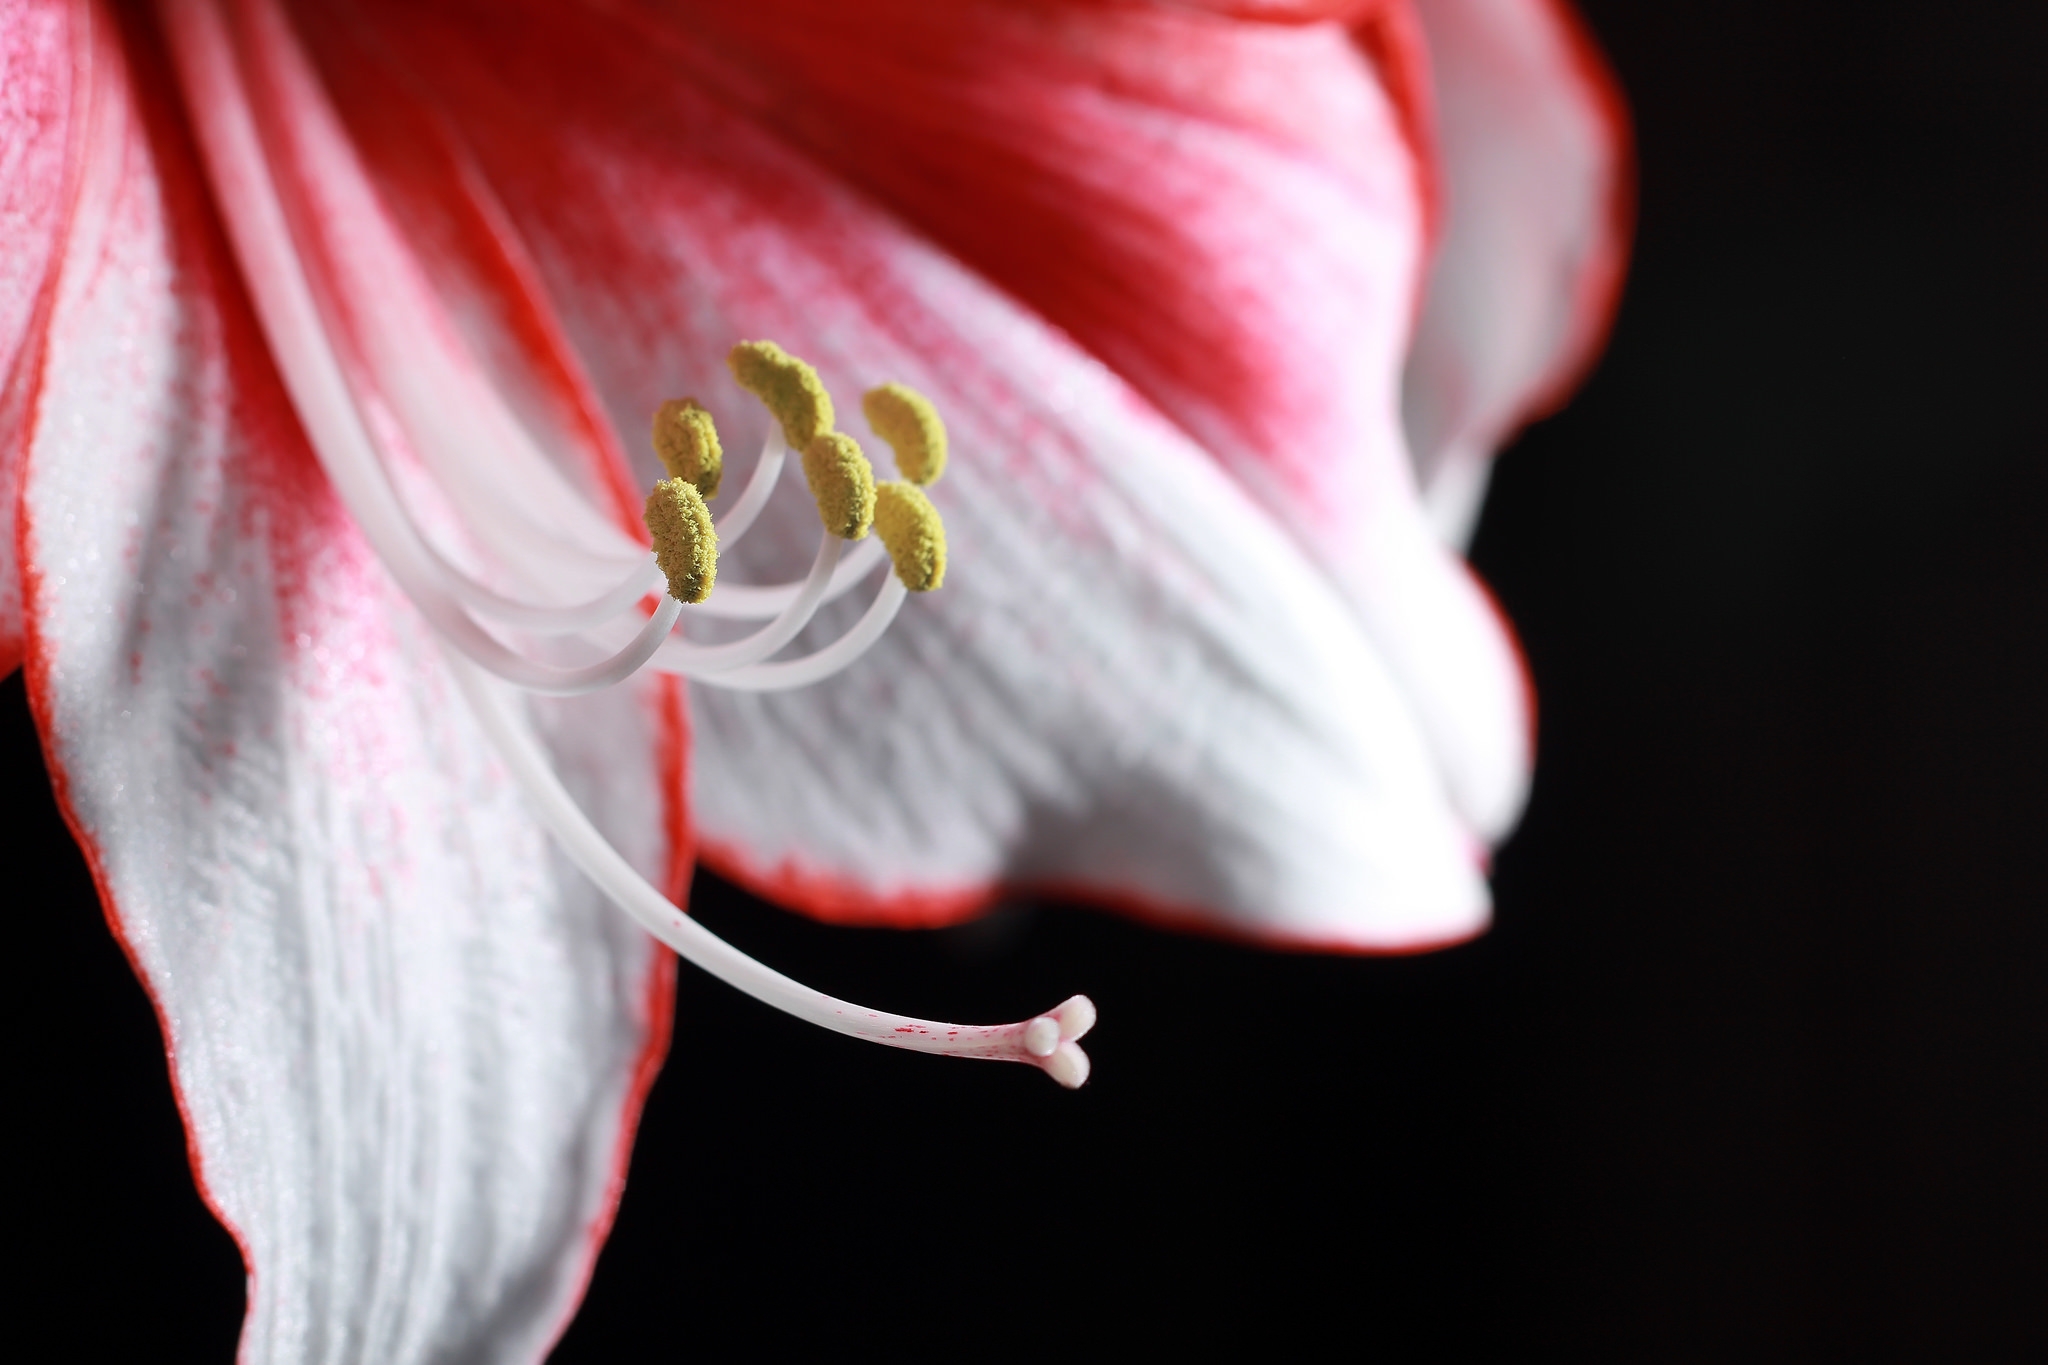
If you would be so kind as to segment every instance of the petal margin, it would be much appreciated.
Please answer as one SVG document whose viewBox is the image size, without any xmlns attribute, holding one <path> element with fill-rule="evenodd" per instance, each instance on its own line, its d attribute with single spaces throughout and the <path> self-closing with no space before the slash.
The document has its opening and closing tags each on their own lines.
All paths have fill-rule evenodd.
<svg viewBox="0 0 2048 1365">
<path fill-rule="evenodd" d="M 1414 0 L 1426 36 L 1434 98 L 1434 144 L 1444 214 L 1424 307 L 1404 378 L 1404 418 L 1431 517 L 1446 543 L 1463 546 L 1476 523 L 1493 455 L 1519 428 L 1563 401 L 1604 343 L 1625 268 L 1633 213 L 1633 168 L 1628 116 L 1617 85 L 1584 26 L 1564 0 Z"/>
<path fill-rule="evenodd" d="M 228 262 L 145 19 L 94 7 L 92 42 L 98 72 L 78 216 L 66 240 L 23 478 L 30 692 L 63 807 L 92 865 L 112 925 L 157 1004 L 202 1191 L 240 1244 L 252 1278 L 242 1360 L 540 1358 L 573 1309 L 611 1215 L 638 1105 L 664 1046 L 674 961 L 613 911 L 557 854 L 466 715 L 430 634 L 385 578 L 312 462 Z M 536 725 L 557 739 L 565 776 L 621 849 L 657 879 L 673 879 L 678 840 L 662 794 L 679 765 L 674 701 L 653 692 L 536 710 Z"/>
<path fill-rule="evenodd" d="M 1473 843 L 1451 808 L 1411 702 L 1355 612 L 1282 527 L 1158 409 L 1074 345 L 692 81 L 633 28 L 502 6 L 499 25 L 471 31 L 460 7 L 391 11 L 372 50 L 308 5 L 298 11 L 347 118 L 362 119 L 348 62 L 393 60 L 460 131 L 520 231 L 617 426 L 632 431 L 662 398 L 690 391 L 714 407 L 735 451 L 760 438 L 766 421 L 725 375 L 719 357 L 739 337 L 774 336 L 808 355 L 845 399 L 886 378 L 923 387 L 944 408 L 958 454 L 934 494 L 954 545 L 947 587 L 909 607 L 876 653 L 843 677 L 796 695 L 740 696 L 693 686 L 695 811 L 708 859 L 747 882 L 831 919 L 935 923 L 973 911 L 1001 884 L 1050 884 L 1269 942 L 1370 951 L 1426 947 L 1476 932 L 1488 910 Z M 751 535 L 732 572 L 766 575 L 803 559 L 817 527 L 799 492 Z M 808 640 L 832 635 L 859 606 L 845 603 Z"/>
</svg>

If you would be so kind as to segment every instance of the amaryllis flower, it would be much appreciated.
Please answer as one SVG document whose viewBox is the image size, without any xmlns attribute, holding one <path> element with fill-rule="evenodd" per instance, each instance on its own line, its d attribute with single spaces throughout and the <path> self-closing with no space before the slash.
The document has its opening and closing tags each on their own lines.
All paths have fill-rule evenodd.
<svg viewBox="0 0 2048 1365">
<path fill-rule="evenodd" d="M 120 937 L 158 1005 L 199 1182 L 249 1263 L 248 1359 L 537 1358 L 571 1313 L 614 1208 L 636 1111 L 665 1045 L 674 963 L 649 930 L 743 988 L 837 1028 L 931 1050 L 1029 1059 L 1077 1083 L 1084 1002 L 1009 1027 L 954 1030 L 832 1003 L 718 945 L 675 907 L 696 858 L 776 900 L 832 921 L 918 925 L 969 917 L 1007 887 L 1068 891 L 1160 921 L 1296 947 L 1401 952 L 1466 938 L 1487 920 L 1486 852 L 1514 823 L 1528 783 L 1530 708 L 1511 635 L 1455 553 L 1499 442 L 1566 387 L 1596 346 L 1620 265 L 1620 124 L 1599 67 L 1568 16 L 1545 0 L 866 0 L 162 0 L 13 0 L 0 23 L 0 509 L 0 665 L 24 663 L 52 774 Z M 908 600 L 875 551 L 821 534 L 777 418 L 727 368 L 734 343 L 770 339 L 816 365 L 839 431 L 878 453 L 924 409 L 859 411 L 865 392 L 927 395 L 945 424 L 952 458 L 928 494 L 951 544 L 943 588 Z M 643 432 L 687 394 L 713 419 L 733 464 L 711 509 L 727 553 L 708 601 L 658 611 L 640 504 L 663 471 Z M 672 481 L 671 534 L 703 535 L 711 513 Z"/>
</svg>

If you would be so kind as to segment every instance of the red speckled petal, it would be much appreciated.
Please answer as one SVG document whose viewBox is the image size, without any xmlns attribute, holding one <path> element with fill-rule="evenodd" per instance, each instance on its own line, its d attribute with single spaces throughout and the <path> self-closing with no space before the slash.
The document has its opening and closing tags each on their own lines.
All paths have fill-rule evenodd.
<svg viewBox="0 0 2048 1365">
<path fill-rule="evenodd" d="M 62 802 L 93 867 L 112 923 L 157 1004 L 202 1190 L 241 1244 L 252 1278 L 241 1360 L 539 1360 L 575 1304 L 614 1207 L 638 1104 L 665 1042 L 673 963 L 567 867 L 468 717 L 430 633 L 393 588 L 317 472 L 244 300 L 146 19 L 95 12 L 93 107 L 78 214 L 66 239 L 23 481 L 30 691 Z M 672 698 L 653 688 L 532 711 L 569 783 L 624 853 L 658 881 L 675 879 L 679 717 Z"/>
<path fill-rule="evenodd" d="M 717 413 L 732 453 L 753 448 L 766 419 L 724 374 L 723 352 L 738 337 L 774 337 L 817 362 L 856 435 L 859 390 L 895 378 L 931 393 L 949 421 L 955 456 L 933 495 L 953 544 L 946 588 L 912 602 L 876 652 L 843 677 L 794 695 L 743 697 L 693 685 L 697 827 L 721 867 L 819 914 L 846 919 L 928 923 L 969 912 L 1000 883 L 1056 884 L 1181 922 L 1287 943 L 1366 950 L 1422 947 L 1474 933 L 1488 912 L 1484 881 L 1412 698 L 1382 645 L 1255 484 L 1271 492 L 1284 475 L 1255 461 L 1244 483 L 1120 370 L 1101 359 L 874 201 L 835 183 L 838 160 L 817 160 L 761 126 L 762 104 L 731 93 L 748 75 L 683 41 L 678 30 L 499 3 L 488 9 L 410 5 L 363 25 L 308 4 L 295 12 L 345 116 L 372 147 L 403 91 L 447 120 L 517 231 L 618 428 L 636 432 L 662 397 L 694 392 Z M 1230 67 L 1219 48 L 1179 94 L 1229 103 L 1238 121 L 1219 130 L 1142 100 L 1109 113 L 1145 113 L 1147 154 L 1168 158 L 1180 141 L 1239 149 L 1325 137 L 1324 114 L 1378 120 L 1393 161 L 1338 137 L 1324 148 L 1342 175 L 1294 177 L 1328 209 L 1384 203 L 1388 214 L 1349 258 L 1343 282 L 1371 294 L 1376 311 L 1359 326 L 1384 339 L 1402 330 L 1414 257 L 1413 170 L 1365 68 L 1340 30 L 1259 29 L 1271 51 L 1358 82 L 1292 107 L 1285 78 Z M 1151 304 L 1178 320 L 1203 315 L 1196 281 L 1157 271 L 1120 282 L 1095 275 L 1098 246 L 1134 270 L 1155 242 L 1111 211 L 1067 223 L 1081 283 L 1151 338 L 1165 336 Z M 793 490 L 720 572 L 734 581 L 787 575 L 807 560 L 816 516 Z M 372 157 L 394 200 L 429 214 L 435 190 L 390 149 Z M 1380 362 L 1377 435 L 1401 472 L 1390 350 Z M 873 44 L 847 56 L 859 81 L 884 85 L 898 74 Z M 1226 285 L 1248 289 L 1289 263 L 1262 248 Z M 1003 210 L 973 181 L 949 221 Z M 1082 167 L 1113 211 L 1123 165 Z M 1257 217 L 1232 230 L 1216 203 L 1188 206 L 1256 247 Z M 839 603 L 805 641 L 829 639 L 862 604 Z M 1204 400 L 1208 426 L 1271 417 Z M 1064 188 L 1019 172 L 1019 208 Z M 1433 555 L 1410 490 L 1403 515 Z M 1052 126 L 1079 155 L 1085 128 Z"/>
<path fill-rule="evenodd" d="M 16 545 L 19 474 L 49 303 L 53 260 L 71 202 L 67 149 L 75 130 L 71 114 L 76 68 L 74 7 L 68 0 L 20 0 L 0 11 L 0 244 L 0 429 L 0 677 L 21 663 L 23 643 L 19 568 Z"/>
<path fill-rule="evenodd" d="M 1448 541 L 1463 544 L 1476 519 L 1493 453 L 1522 425 L 1560 402 L 1587 369 L 1605 338 L 1625 265 L 1633 206 L 1630 142 L 1626 111 L 1604 62 L 1564 0 L 1416 0 L 1431 61 L 1443 223 L 1424 310 L 1404 381 L 1406 425 L 1433 518 Z"/>
</svg>

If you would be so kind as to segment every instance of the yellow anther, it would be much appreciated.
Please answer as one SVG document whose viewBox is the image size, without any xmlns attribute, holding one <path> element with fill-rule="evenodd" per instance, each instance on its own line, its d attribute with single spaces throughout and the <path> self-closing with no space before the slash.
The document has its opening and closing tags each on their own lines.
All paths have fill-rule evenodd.
<svg viewBox="0 0 2048 1365">
<path fill-rule="evenodd" d="M 866 536 L 875 514 L 876 494 L 872 465 L 850 435 L 828 431 L 817 436 L 804 450 L 802 462 L 806 479 L 826 531 L 843 539 L 856 540 Z"/>
<path fill-rule="evenodd" d="M 919 485 L 930 485 L 943 473 L 947 456 L 946 430 L 935 408 L 923 395 L 905 385 L 892 382 L 867 391 L 862 400 L 863 411 L 872 429 L 893 448 L 898 469 L 906 480 Z"/>
<path fill-rule="evenodd" d="M 716 576 L 717 539 L 710 512 L 696 486 L 682 478 L 658 481 L 646 502 L 644 515 L 670 595 L 685 603 L 700 603 L 709 596 Z"/>
<path fill-rule="evenodd" d="M 653 445 L 670 477 L 693 484 L 706 501 L 717 495 L 722 475 L 722 450 L 711 415 L 691 397 L 663 402 L 654 417 L 652 431 Z"/>
<path fill-rule="evenodd" d="M 813 368 L 769 341 L 739 343 L 728 354 L 728 365 L 738 383 L 761 400 L 780 423 L 790 450 L 805 451 L 818 436 L 833 430 L 835 416 L 830 396 Z"/>
<path fill-rule="evenodd" d="M 908 589 L 915 592 L 931 591 L 942 585 L 946 566 L 946 541 L 941 517 L 923 491 L 911 482 L 891 481 L 878 486 L 873 528 L 889 553 L 897 575 Z"/>
</svg>

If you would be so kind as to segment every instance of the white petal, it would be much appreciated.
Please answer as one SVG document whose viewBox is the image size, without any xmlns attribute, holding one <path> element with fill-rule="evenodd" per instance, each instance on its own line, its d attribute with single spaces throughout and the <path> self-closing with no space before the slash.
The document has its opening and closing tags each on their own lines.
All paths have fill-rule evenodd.
<svg viewBox="0 0 2048 1365">
<path fill-rule="evenodd" d="M 113 921 L 158 1003 L 202 1187 L 243 1248 L 252 1275 L 244 1361 L 539 1359 L 572 1309 L 613 1209 L 634 1112 L 664 1041 L 671 963 L 565 866 L 466 716 L 431 637 L 384 577 L 313 466 L 241 298 L 159 70 L 148 69 L 132 105 L 111 35 L 100 34 L 100 107 L 80 221 L 70 240 L 24 489 L 31 689 L 62 799 L 92 863 Z M 672 876 L 661 778 L 674 776 L 673 711 L 647 693 L 547 708 L 542 730 L 575 735 L 561 756 L 571 782 L 616 843 L 652 876 Z"/>
</svg>

